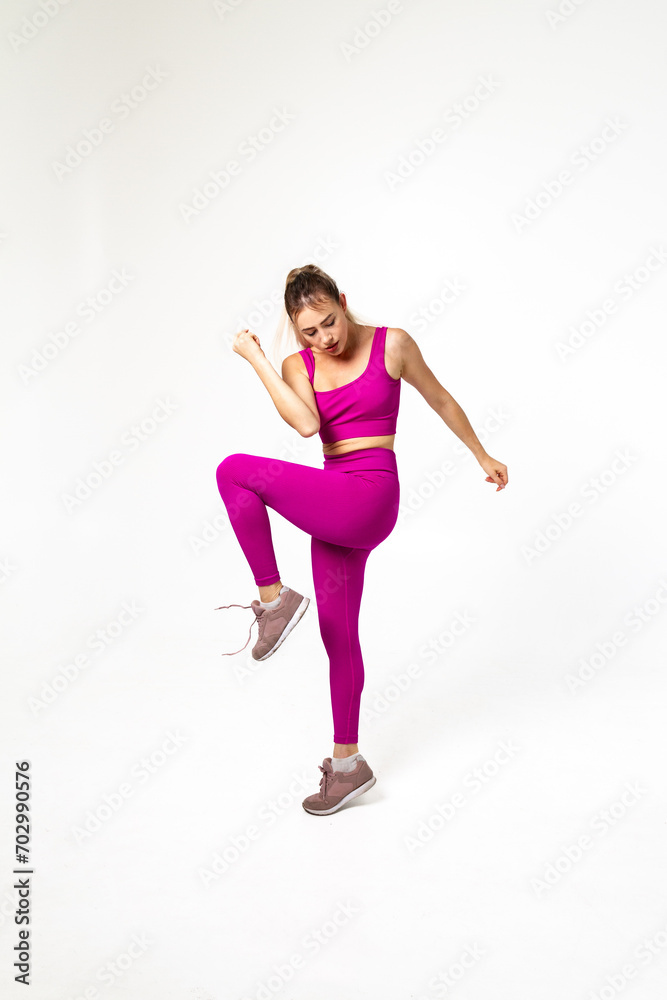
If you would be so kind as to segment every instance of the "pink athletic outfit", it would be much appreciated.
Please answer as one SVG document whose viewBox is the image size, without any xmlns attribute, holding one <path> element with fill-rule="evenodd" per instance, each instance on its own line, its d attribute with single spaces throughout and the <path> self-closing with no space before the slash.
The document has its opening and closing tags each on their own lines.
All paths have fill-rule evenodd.
<svg viewBox="0 0 667 1000">
<path fill-rule="evenodd" d="M 360 700 L 364 682 L 364 668 L 358 633 L 358 626 L 365 567 L 370 552 L 389 536 L 397 521 L 400 495 L 396 455 L 391 448 L 373 447 L 336 455 L 324 455 L 323 469 L 250 454 L 231 454 L 217 467 L 217 484 L 235 533 L 259 587 L 280 580 L 266 506 L 272 508 L 311 536 L 312 570 L 321 636 L 330 661 L 330 681 L 335 743 L 357 744 Z M 374 331 L 369 361 L 363 374 L 344 386 L 314 393 L 321 421 L 320 436 L 323 443 L 357 437 L 395 434 L 399 405 L 401 380 L 390 377 L 384 362 L 386 326 Z M 311 347 L 300 351 L 312 385 L 314 377 L 314 359 Z"/>
</svg>

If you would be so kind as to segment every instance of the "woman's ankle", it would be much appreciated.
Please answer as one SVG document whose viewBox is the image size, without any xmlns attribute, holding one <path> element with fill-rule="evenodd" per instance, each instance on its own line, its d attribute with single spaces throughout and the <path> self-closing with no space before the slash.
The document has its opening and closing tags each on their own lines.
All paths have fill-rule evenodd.
<svg viewBox="0 0 667 1000">
<path fill-rule="evenodd" d="M 264 603 L 269 603 L 277 598 L 283 586 L 282 582 L 280 580 L 276 583 L 270 584 L 266 586 L 259 586 L 259 600 Z"/>
</svg>

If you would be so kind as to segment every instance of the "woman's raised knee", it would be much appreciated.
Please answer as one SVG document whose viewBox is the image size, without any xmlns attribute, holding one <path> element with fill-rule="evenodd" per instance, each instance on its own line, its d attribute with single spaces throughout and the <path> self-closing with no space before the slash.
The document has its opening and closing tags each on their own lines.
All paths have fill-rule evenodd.
<svg viewBox="0 0 667 1000">
<path fill-rule="evenodd" d="M 225 457 L 218 466 L 216 472 L 216 477 L 218 482 L 228 479 L 234 475 L 243 464 L 242 460 L 250 457 L 243 453 L 234 453 Z"/>
</svg>

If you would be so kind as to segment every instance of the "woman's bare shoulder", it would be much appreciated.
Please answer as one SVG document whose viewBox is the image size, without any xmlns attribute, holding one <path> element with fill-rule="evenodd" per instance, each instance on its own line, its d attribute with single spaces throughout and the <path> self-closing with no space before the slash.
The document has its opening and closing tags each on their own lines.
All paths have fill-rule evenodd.
<svg viewBox="0 0 667 1000">
<path fill-rule="evenodd" d="M 402 328 L 395 328 L 387 327 L 385 343 L 385 356 L 389 361 L 394 372 L 403 374 L 406 357 L 406 352 L 414 341 L 410 334 Z M 400 377 L 397 373 L 394 377 Z"/>
<path fill-rule="evenodd" d="M 285 357 L 282 362 L 282 371 L 293 371 L 308 374 L 303 355 L 298 351 L 297 351 Z"/>
<path fill-rule="evenodd" d="M 409 342 L 412 338 L 408 332 L 401 328 L 395 328 L 387 327 L 386 342 L 392 346 L 398 346 Z"/>
</svg>

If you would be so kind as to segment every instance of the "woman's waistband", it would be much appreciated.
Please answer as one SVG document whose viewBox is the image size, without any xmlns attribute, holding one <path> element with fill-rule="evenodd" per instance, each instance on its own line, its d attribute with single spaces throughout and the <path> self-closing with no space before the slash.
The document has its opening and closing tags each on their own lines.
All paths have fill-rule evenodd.
<svg viewBox="0 0 667 1000">
<path fill-rule="evenodd" d="M 383 471 L 398 472 L 396 454 L 394 450 L 386 447 L 373 447 L 371 448 L 359 449 L 336 455 L 324 453 L 324 469 L 332 471 Z"/>
</svg>

